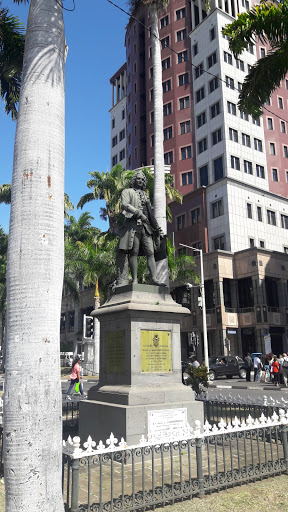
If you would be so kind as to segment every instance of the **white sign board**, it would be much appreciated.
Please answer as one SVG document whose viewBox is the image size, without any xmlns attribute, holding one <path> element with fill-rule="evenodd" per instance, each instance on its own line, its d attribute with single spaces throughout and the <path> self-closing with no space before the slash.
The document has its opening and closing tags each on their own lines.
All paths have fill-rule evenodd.
<svg viewBox="0 0 288 512">
<path fill-rule="evenodd" d="M 267 335 L 264 335 L 265 350 L 265 354 L 268 354 L 272 352 L 271 345 L 271 336 L 270 334 L 266 334 Z"/>
<path fill-rule="evenodd" d="M 167 441 L 187 438 L 191 436 L 192 430 L 189 425 L 187 419 L 187 408 L 179 408 L 175 409 L 168 409 L 148 411 L 148 441 L 153 443 L 157 442 L 161 443 Z"/>
</svg>

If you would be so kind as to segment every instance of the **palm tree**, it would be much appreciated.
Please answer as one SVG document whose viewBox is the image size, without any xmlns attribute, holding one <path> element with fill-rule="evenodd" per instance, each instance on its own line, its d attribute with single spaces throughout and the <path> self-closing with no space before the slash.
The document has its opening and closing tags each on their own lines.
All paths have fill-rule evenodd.
<svg viewBox="0 0 288 512">
<path fill-rule="evenodd" d="M 120 220 L 121 206 L 121 194 L 123 190 L 129 186 L 134 171 L 124 170 L 120 164 L 119 164 L 110 171 L 99 173 L 98 171 L 88 172 L 92 177 L 87 183 L 88 188 L 94 189 L 80 198 L 77 207 L 82 209 L 85 204 L 95 199 L 104 199 L 106 204 L 100 208 L 100 217 L 104 220 L 109 220 L 110 232 L 116 232 L 117 224 Z M 173 178 L 170 174 L 165 174 L 165 197 L 172 201 L 182 202 L 182 196 L 178 190 L 173 187 Z M 154 176 L 149 168 L 144 167 L 142 170 L 146 177 L 146 191 L 148 194 L 151 202 L 153 205 L 154 180 Z M 166 209 L 166 215 L 169 222 L 173 221 L 169 206 L 167 204 Z M 165 199 L 163 204 L 166 205 Z M 1 203 L 1 194 L 0 201 Z"/>
<path fill-rule="evenodd" d="M 240 110 L 250 114 L 255 118 L 263 114 L 261 108 L 274 90 L 278 88 L 282 79 L 284 78 L 288 70 L 288 28 L 287 24 L 288 8 L 288 1 L 284 0 L 275 4 L 271 2 L 262 2 L 258 5 L 255 5 L 250 11 L 240 14 L 234 22 L 226 26 L 222 32 L 229 37 L 229 47 L 236 58 L 248 45 L 255 44 L 255 39 L 259 38 L 262 43 L 270 45 L 270 49 L 265 57 L 258 60 L 246 77 L 241 91 L 239 95 L 239 100 L 238 105 Z"/>
<path fill-rule="evenodd" d="M 169 278 L 171 282 L 178 285 L 180 284 L 184 284 L 191 281 L 198 284 L 200 283 L 199 277 L 195 271 L 195 259 L 191 256 L 185 255 L 181 255 L 175 256 L 175 249 L 171 243 L 169 239 L 167 240 L 168 258 Z"/>
<path fill-rule="evenodd" d="M 3 184 L 1 185 L 0 186 L 0 204 L 2 203 L 7 204 L 11 204 L 11 184 Z M 64 193 L 64 218 L 67 219 L 69 218 L 69 211 L 74 210 L 74 206 L 69 197 L 68 194 Z"/>
<path fill-rule="evenodd" d="M 150 20 L 151 26 L 151 42 L 153 75 L 153 90 L 154 98 L 153 102 L 154 108 L 154 197 L 154 213 L 157 220 L 164 233 L 167 233 L 165 189 L 164 157 L 163 134 L 163 100 L 162 77 L 161 49 L 160 44 L 158 22 L 158 14 L 165 9 L 168 4 L 168 0 L 129 0 L 130 10 L 131 14 L 135 13 L 139 7 L 144 6 L 149 7 Z M 166 258 L 157 263 L 157 279 L 162 282 L 169 284 L 168 267 L 168 262 Z"/>
<path fill-rule="evenodd" d="M 5 104 L 5 110 L 7 114 L 11 113 L 13 119 L 17 119 L 17 110 L 16 105 L 19 99 L 22 69 L 25 37 L 24 34 L 24 27 L 17 17 L 9 15 L 8 9 L 2 7 L 0 1 L 0 95 Z"/>
<path fill-rule="evenodd" d="M 63 221 L 64 199 L 64 99 L 65 41 L 62 4 L 61 0 L 31 0 L 25 46 L 22 81 L 15 141 L 7 272 L 7 333 L 4 411 L 4 453 L 6 512 L 29 510 L 31 512 L 64 512 L 61 482 L 62 464 L 62 401 L 60 367 L 60 320 L 64 259 L 64 225 Z"/>
</svg>

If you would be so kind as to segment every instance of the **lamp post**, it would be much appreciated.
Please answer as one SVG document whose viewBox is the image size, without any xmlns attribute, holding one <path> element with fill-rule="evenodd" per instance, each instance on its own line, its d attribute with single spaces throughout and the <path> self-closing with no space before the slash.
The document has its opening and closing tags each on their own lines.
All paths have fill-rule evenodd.
<svg viewBox="0 0 288 512">
<path fill-rule="evenodd" d="M 196 251 L 200 253 L 200 276 L 201 280 L 200 284 L 200 288 L 202 300 L 202 309 L 203 329 L 204 351 L 204 355 L 205 365 L 209 373 L 209 365 L 208 348 L 207 331 L 206 314 L 205 291 L 204 281 L 203 258 L 203 254 L 202 249 L 199 249 L 183 244 L 180 243 L 181 246 L 188 248 L 194 251 Z"/>
</svg>

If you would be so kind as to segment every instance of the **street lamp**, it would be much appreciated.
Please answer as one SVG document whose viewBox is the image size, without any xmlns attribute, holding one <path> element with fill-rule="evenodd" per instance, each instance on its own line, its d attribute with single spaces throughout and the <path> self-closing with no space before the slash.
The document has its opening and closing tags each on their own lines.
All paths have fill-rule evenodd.
<svg viewBox="0 0 288 512">
<path fill-rule="evenodd" d="M 202 300 L 202 307 L 203 329 L 204 351 L 204 355 L 205 365 L 207 369 L 209 373 L 209 365 L 208 348 L 207 331 L 206 314 L 205 291 L 204 281 L 203 260 L 203 254 L 202 249 L 195 248 L 187 245 L 183 244 L 180 243 L 179 245 L 200 253 L 200 278 L 201 276 L 200 288 Z M 189 287 L 193 287 L 193 285 L 188 284 Z"/>
</svg>

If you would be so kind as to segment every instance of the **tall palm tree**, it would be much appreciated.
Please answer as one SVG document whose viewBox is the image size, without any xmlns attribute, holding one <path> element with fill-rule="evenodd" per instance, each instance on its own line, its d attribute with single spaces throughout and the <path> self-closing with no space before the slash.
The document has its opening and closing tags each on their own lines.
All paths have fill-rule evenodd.
<svg viewBox="0 0 288 512">
<path fill-rule="evenodd" d="M 262 1 L 259 5 L 255 5 L 250 11 L 240 14 L 234 22 L 226 26 L 223 30 L 223 34 L 229 36 L 229 46 L 235 57 L 251 44 L 255 44 L 255 39 L 259 39 L 263 44 L 267 43 L 270 45 L 270 49 L 265 57 L 258 60 L 246 77 L 241 91 L 239 95 L 239 100 L 238 105 L 240 110 L 250 114 L 256 118 L 263 114 L 261 108 L 274 90 L 280 86 L 281 81 L 285 76 L 288 70 L 288 26 L 287 22 L 288 14 L 288 0 L 284 0 L 276 3 Z"/>
<path fill-rule="evenodd" d="M 2 203 L 7 204 L 11 204 L 11 184 L 3 184 L 1 185 L 0 186 L 0 204 Z M 67 219 L 69 218 L 69 211 L 74 210 L 74 206 L 69 197 L 68 194 L 64 193 L 64 218 Z"/>
<path fill-rule="evenodd" d="M 158 19 L 158 14 L 166 8 L 168 4 L 168 0 L 129 0 L 131 14 L 135 13 L 142 6 L 149 7 L 149 11 L 151 27 L 151 42 L 153 75 L 153 90 L 154 98 L 153 102 L 154 110 L 154 202 L 154 213 L 157 220 L 164 233 L 167 233 L 165 185 L 164 160 L 163 131 L 163 100 L 162 77 L 161 49 L 159 36 Z M 168 259 L 157 262 L 157 279 L 165 284 L 169 285 L 168 266 Z"/>
<path fill-rule="evenodd" d="M 28 21 L 24 55 L 23 72 L 15 140 L 7 271 L 7 339 L 4 407 L 4 453 L 6 512 L 24 511 L 35 512 L 64 512 L 61 488 L 62 450 L 62 401 L 60 367 L 60 320 L 64 257 L 64 225 L 63 220 L 64 200 L 64 91 L 65 69 L 65 41 L 62 4 L 61 0 L 31 0 Z"/>
<path fill-rule="evenodd" d="M 114 232 L 116 228 L 117 224 L 120 219 L 121 207 L 121 194 L 123 190 L 129 186 L 134 171 L 123 170 L 122 166 L 119 164 L 110 171 L 99 173 L 98 171 L 88 172 L 92 177 L 87 183 L 87 187 L 94 190 L 81 197 L 76 208 L 82 208 L 87 203 L 95 199 L 105 199 L 105 207 L 100 207 L 100 217 L 104 220 L 109 220 L 110 231 Z M 173 187 L 173 178 L 170 174 L 165 174 L 165 197 L 173 201 L 182 202 L 182 196 L 178 190 Z M 146 177 L 146 190 L 152 204 L 154 199 L 153 195 L 154 191 L 154 177 L 149 168 L 144 167 L 142 170 Z M 165 206 L 167 201 L 164 198 L 164 205 L 166 208 L 166 216 L 169 222 L 173 221 L 169 206 Z M 1 203 L 1 195 L 0 196 Z"/>
<path fill-rule="evenodd" d="M 4 100 L 5 106 L 5 110 L 7 114 L 11 113 L 13 121 L 17 118 L 17 105 L 19 98 L 22 70 L 23 59 L 25 38 L 24 33 L 24 26 L 17 17 L 10 15 L 8 9 L 2 7 L 2 3 L 0 1 L 0 97 Z"/>
</svg>

